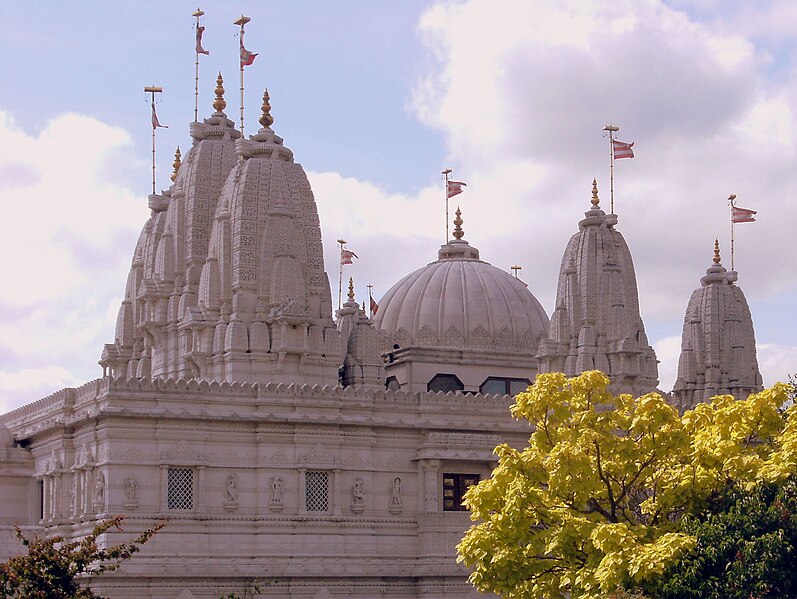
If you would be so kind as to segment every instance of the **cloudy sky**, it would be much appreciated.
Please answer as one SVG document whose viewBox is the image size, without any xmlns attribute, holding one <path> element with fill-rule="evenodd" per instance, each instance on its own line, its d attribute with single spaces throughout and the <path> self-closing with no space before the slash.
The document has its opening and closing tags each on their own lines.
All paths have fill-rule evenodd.
<svg viewBox="0 0 797 599">
<path fill-rule="evenodd" d="M 616 164 L 615 198 L 620 228 L 634 254 L 643 320 L 659 357 L 662 389 L 673 387 L 685 304 L 710 262 L 714 237 L 721 241 L 724 265 L 729 266 L 728 194 L 735 193 L 741 206 L 759 210 L 757 223 L 736 226 L 736 270 L 753 312 L 762 374 L 767 385 L 797 371 L 797 284 L 793 231 L 797 216 L 797 44 L 797 4 L 791 1 L 614 0 L 603 2 L 552 0 L 475 0 L 451 2 L 372 0 L 216 3 L 208 7 L 200 79 L 200 118 L 210 115 L 216 71 L 225 74 L 229 116 L 238 116 L 236 18 L 243 11 L 252 18 L 246 33 L 247 47 L 260 55 L 246 73 L 246 133 L 253 133 L 263 88 L 269 87 L 276 129 L 308 172 L 319 208 L 331 283 L 337 287 L 336 239 L 343 236 L 360 257 L 346 272 L 354 276 L 361 300 L 370 282 L 378 299 L 402 275 L 433 260 L 446 234 L 441 169 L 448 167 L 469 186 L 460 197 L 467 238 L 490 263 L 505 269 L 518 263 L 530 289 L 551 313 L 561 252 L 589 203 L 591 180 L 596 176 L 605 205 L 609 190 L 608 145 L 601 128 L 609 122 L 620 126 L 619 139 L 635 142 L 636 158 Z M 165 188 L 175 146 L 187 149 L 194 104 L 193 2 L 143 0 L 133 3 L 0 0 L 0 50 L 4 93 L 0 97 L 0 195 L 3 228 L 0 245 L 0 412 L 96 377 L 102 344 L 113 340 L 115 318 L 137 234 L 148 215 L 146 195 L 150 192 L 150 116 L 144 85 L 164 86 L 157 113 L 169 128 L 158 130 L 158 188 Z"/>
</svg>

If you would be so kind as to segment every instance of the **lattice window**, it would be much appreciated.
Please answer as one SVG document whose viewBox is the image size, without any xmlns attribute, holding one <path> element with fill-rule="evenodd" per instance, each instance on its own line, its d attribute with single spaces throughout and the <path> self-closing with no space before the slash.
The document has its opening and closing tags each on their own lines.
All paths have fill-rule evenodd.
<svg viewBox="0 0 797 599">
<path fill-rule="evenodd" d="M 171 510 L 188 510 L 193 509 L 193 469 L 189 468 L 168 468 L 168 475 L 167 507 Z"/>
<path fill-rule="evenodd" d="M 444 511 L 467 511 L 466 507 L 462 505 L 462 498 L 469 487 L 478 483 L 480 479 L 479 474 L 444 473 L 443 478 L 443 491 L 444 503 L 443 507 Z"/>
<path fill-rule="evenodd" d="M 445 392 L 460 391 L 464 390 L 464 386 L 457 376 L 452 374 L 446 374 L 438 373 L 431 379 L 427 385 L 427 391 L 434 392 Z"/>
<path fill-rule="evenodd" d="M 308 471 L 306 474 L 305 489 L 305 502 L 306 510 L 310 512 L 324 512 L 328 510 L 329 504 L 329 473 L 322 471 Z"/>
</svg>

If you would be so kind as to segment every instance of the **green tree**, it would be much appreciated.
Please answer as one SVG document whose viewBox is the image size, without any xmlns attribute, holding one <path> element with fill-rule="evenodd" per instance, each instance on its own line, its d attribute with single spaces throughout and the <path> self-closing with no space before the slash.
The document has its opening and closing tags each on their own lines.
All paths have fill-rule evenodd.
<svg viewBox="0 0 797 599">
<path fill-rule="evenodd" d="M 788 413 L 778 410 L 786 398 L 788 387 L 780 384 L 740 402 L 723 395 L 681 416 L 656 392 L 637 398 L 607 393 L 609 379 L 597 370 L 569 379 L 561 373 L 540 374 L 528 391 L 517 396 L 512 416 L 529 420 L 535 426 L 527 447 L 521 450 L 501 444 L 495 451 L 500 460 L 492 475 L 469 490 L 464 499 L 476 523 L 458 545 L 459 559 L 472 569 L 470 580 L 480 591 L 499 593 L 510 599 L 548 597 L 596 598 L 651 582 L 696 546 L 697 538 L 679 526 L 684 514 L 699 514 L 709 498 L 719 493 L 732 480 L 748 491 L 761 481 L 781 481 L 797 468 L 797 419 L 793 407 Z"/>
<path fill-rule="evenodd" d="M 732 484 L 716 497 L 709 500 L 705 513 L 699 517 L 685 516 L 681 529 L 697 539 L 696 547 L 680 561 L 669 568 L 659 580 L 647 585 L 647 592 L 663 599 L 782 599 L 797 597 L 797 479 L 793 476 L 779 483 L 763 483 L 749 491 Z"/>
<path fill-rule="evenodd" d="M 27 554 L 14 557 L 0 566 L 0 598 L 37 599 L 93 599 L 98 597 L 91 590 L 80 585 L 78 579 L 82 575 L 97 575 L 118 569 L 123 561 L 133 556 L 164 524 L 159 524 L 145 531 L 130 542 L 119 544 L 106 549 L 99 546 L 98 538 L 113 528 L 120 530 L 124 516 L 116 516 L 97 525 L 90 534 L 79 540 L 67 542 L 63 537 L 57 536 L 50 538 L 35 537 L 31 539 L 26 538 L 18 527 L 16 531 L 17 537 L 28 550 Z"/>
</svg>

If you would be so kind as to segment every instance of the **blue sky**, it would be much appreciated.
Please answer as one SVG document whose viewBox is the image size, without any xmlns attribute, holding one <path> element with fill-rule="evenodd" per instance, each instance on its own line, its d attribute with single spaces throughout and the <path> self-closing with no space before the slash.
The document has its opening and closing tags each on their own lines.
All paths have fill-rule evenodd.
<svg viewBox="0 0 797 599">
<path fill-rule="evenodd" d="M 607 143 L 600 130 L 609 121 L 621 126 L 620 138 L 635 142 L 636 158 L 616 165 L 616 208 L 636 265 L 642 315 L 661 362 L 662 389 L 673 386 L 685 302 L 710 263 L 714 237 L 719 238 L 728 267 L 728 195 L 736 192 L 741 206 L 759 210 L 758 222 L 737 227 L 736 267 L 754 317 L 762 371 L 768 384 L 797 369 L 793 227 L 797 215 L 795 159 L 797 155 L 797 58 L 794 49 L 797 8 L 792 2 L 631 1 L 569 2 L 549 0 L 371 1 L 298 1 L 286 3 L 215 3 L 206 6 L 204 46 L 212 53 L 201 59 L 200 118 L 210 114 L 216 71 L 224 72 L 228 116 L 238 117 L 237 15 L 248 14 L 246 46 L 260 55 L 246 73 L 246 133 L 254 132 L 263 88 L 269 88 L 275 127 L 309 174 L 319 208 L 331 283 L 336 288 L 335 239 L 345 237 L 360 257 L 350 269 L 362 300 L 370 282 L 377 298 L 409 271 L 433 260 L 445 230 L 440 169 L 450 166 L 469 185 L 461 200 L 467 239 L 481 250 L 482 258 L 504 269 L 519 263 L 531 290 L 551 312 L 562 251 L 588 206 L 592 177 L 597 177 L 603 199 L 608 200 Z M 5 214 L 0 273 L 0 411 L 97 376 L 102 343 L 111 341 L 135 239 L 148 214 L 150 130 L 145 84 L 164 86 L 156 109 L 167 129 L 158 130 L 158 189 L 166 187 L 175 146 L 188 147 L 194 100 L 193 3 L 178 1 L 27 3 L 0 0 L 0 45 L 4 93 L 0 99 L 0 200 Z"/>
</svg>

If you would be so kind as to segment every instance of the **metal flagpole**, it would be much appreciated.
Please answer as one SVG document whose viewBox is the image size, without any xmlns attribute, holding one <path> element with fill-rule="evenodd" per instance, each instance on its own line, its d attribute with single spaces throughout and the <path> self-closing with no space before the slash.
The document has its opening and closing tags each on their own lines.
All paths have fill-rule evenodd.
<svg viewBox="0 0 797 599">
<path fill-rule="evenodd" d="M 239 50 L 240 76 L 240 127 L 242 139 L 245 139 L 244 132 L 244 64 Z M 233 23 L 240 26 L 240 35 L 239 42 L 240 48 L 244 48 L 244 27 L 251 19 L 243 15 Z"/>
<path fill-rule="evenodd" d="M 447 168 L 442 171 L 445 179 L 446 215 L 445 213 L 446 233 L 444 243 L 448 244 L 449 240 L 449 192 L 448 188 L 449 176 L 452 170 Z"/>
<path fill-rule="evenodd" d="M 619 130 L 619 127 L 611 125 L 607 125 L 602 129 L 607 132 L 608 132 L 609 136 L 610 160 L 610 210 L 611 214 L 614 214 L 613 180 L 614 158 L 613 134 Z"/>
<path fill-rule="evenodd" d="M 155 137 L 156 133 L 155 110 L 155 93 L 162 93 L 162 87 L 156 86 L 148 86 L 144 88 L 145 93 L 149 93 L 151 96 L 152 124 L 152 190 L 153 196 L 156 192 L 156 144 Z"/>
<path fill-rule="evenodd" d="M 367 286 L 369 298 L 369 317 L 372 318 L 373 316 L 372 307 L 373 303 L 372 290 L 373 285 L 372 284 L 368 284 Z"/>
<path fill-rule="evenodd" d="M 342 309 L 342 287 L 343 257 L 344 247 L 347 242 L 341 238 L 336 241 L 340 246 L 339 271 L 339 284 L 338 309 Z"/>
<path fill-rule="evenodd" d="M 199 38 L 200 19 L 205 13 L 198 7 L 196 11 L 191 15 L 196 18 L 195 30 L 197 42 L 195 50 L 195 101 L 194 122 L 198 122 L 198 99 L 199 65 L 200 43 L 199 45 L 200 36 Z"/>
<path fill-rule="evenodd" d="M 731 194 L 728 199 L 730 210 L 730 217 L 731 239 L 730 247 L 731 263 L 731 271 L 735 270 L 734 269 L 734 228 L 733 209 L 735 204 L 736 196 L 735 194 Z"/>
</svg>

